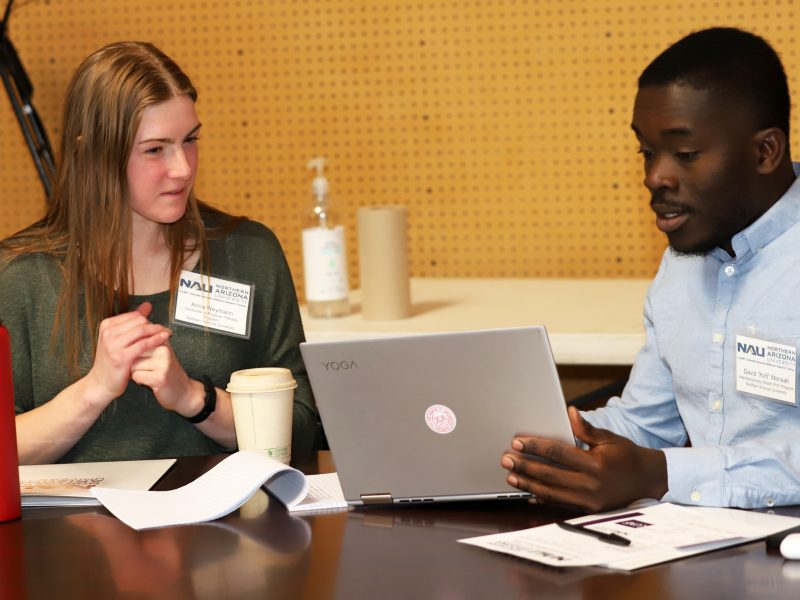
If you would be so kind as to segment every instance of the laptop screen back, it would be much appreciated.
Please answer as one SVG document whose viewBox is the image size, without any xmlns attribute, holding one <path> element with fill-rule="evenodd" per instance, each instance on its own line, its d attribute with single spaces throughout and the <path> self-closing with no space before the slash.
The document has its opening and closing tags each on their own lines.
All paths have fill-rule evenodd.
<svg viewBox="0 0 800 600">
<path fill-rule="evenodd" d="M 303 343 L 301 349 L 346 499 L 353 504 L 375 501 L 413 502 L 524 496 L 505 482 L 507 473 L 498 463 L 516 433 L 535 434 L 574 443 L 567 417 L 563 395 L 544 327 L 504 329 L 333 342 Z"/>
</svg>

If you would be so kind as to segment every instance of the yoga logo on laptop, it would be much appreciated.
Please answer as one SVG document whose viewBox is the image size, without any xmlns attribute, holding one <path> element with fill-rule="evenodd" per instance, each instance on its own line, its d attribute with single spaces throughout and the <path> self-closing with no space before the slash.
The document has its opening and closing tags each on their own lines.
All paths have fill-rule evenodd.
<svg viewBox="0 0 800 600">
<path fill-rule="evenodd" d="M 437 404 L 429 407 L 425 413 L 425 420 L 427 425 L 433 432 L 441 434 L 447 434 L 451 432 L 455 429 L 457 423 L 455 414 L 451 409 L 446 406 Z"/>
</svg>

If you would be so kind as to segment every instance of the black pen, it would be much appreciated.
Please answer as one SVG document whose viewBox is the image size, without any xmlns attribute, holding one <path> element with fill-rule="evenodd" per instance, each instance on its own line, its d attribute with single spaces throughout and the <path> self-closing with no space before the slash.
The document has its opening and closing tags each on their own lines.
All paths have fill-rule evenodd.
<svg viewBox="0 0 800 600">
<path fill-rule="evenodd" d="M 561 528 L 570 531 L 591 536 L 605 542 L 617 545 L 626 546 L 630 545 L 630 540 L 622 536 L 612 533 L 610 534 L 590 529 L 581 525 L 574 524 L 566 522 L 557 522 L 557 525 Z"/>
</svg>

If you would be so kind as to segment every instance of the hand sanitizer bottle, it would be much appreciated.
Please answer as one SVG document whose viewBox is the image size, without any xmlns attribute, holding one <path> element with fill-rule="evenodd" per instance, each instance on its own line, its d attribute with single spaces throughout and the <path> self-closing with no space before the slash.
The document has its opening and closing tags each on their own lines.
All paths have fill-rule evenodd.
<svg viewBox="0 0 800 600">
<path fill-rule="evenodd" d="M 306 218 L 302 235 L 305 293 L 309 315 L 313 317 L 335 317 L 349 314 L 348 282 L 344 232 L 343 226 L 335 224 L 330 211 L 328 196 L 329 184 L 324 175 L 325 158 L 317 157 L 308 162 L 307 168 L 317 171 L 312 183 L 313 205 Z"/>
</svg>

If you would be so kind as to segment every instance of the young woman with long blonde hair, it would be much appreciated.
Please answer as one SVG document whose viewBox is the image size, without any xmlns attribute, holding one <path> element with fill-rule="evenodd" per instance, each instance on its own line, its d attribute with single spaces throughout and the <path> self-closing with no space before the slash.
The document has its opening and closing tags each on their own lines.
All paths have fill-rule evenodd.
<svg viewBox="0 0 800 600">
<path fill-rule="evenodd" d="M 201 128 L 195 108 L 196 90 L 178 65 L 150 43 L 120 42 L 98 49 L 81 64 L 67 89 L 57 177 L 50 205 L 42 219 L 3 242 L 0 251 L 0 317 L 11 334 L 20 463 L 24 464 L 153 458 L 214 453 L 237 446 L 230 399 L 224 389 L 234 369 L 275 366 L 290 368 L 299 384 L 295 396 L 293 443 L 296 452 L 313 448 L 322 433 L 298 345 L 304 338 L 292 279 L 278 240 L 264 225 L 225 214 L 195 199 L 193 187 L 198 165 L 198 138 Z M 213 280 L 238 290 L 233 316 L 212 326 L 187 312 L 177 312 L 182 294 L 206 291 Z M 229 312 L 208 296 L 199 301 L 212 311 Z"/>
</svg>

